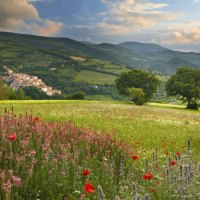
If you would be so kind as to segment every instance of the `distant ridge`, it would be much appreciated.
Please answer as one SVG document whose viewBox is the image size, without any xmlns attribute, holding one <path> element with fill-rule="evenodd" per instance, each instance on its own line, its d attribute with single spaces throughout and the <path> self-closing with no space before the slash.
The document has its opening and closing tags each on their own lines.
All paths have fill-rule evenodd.
<svg viewBox="0 0 200 200">
<path fill-rule="evenodd" d="M 177 67 L 185 66 L 197 68 L 200 68 L 200 53 L 174 51 L 156 44 L 149 44 L 137 42 L 126 42 L 116 45 L 107 43 L 97 44 L 86 42 L 82 42 L 67 38 L 61 37 L 62 38 L 54 37 L 47 37 L 13 33 L 9 32 L 0 32 L 0 61 L 6 63 L 24 64 L 31 65 L 31 63 L 38 64 L 49 61 L 68 58 L 71 56 L 81 56 L 87 58 L 95 58 L 107 61 L 117 65 L 122 65 L 131 68 L 139 68 L 155 70 L 164 73 L 171 74 L 175 72 Z"/>
</svg>

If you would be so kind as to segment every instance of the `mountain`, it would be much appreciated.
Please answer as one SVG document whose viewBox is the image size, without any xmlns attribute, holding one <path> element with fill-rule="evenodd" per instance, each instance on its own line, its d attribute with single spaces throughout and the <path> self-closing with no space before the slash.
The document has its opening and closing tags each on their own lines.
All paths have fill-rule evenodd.
<svg viewBox="0 0 200 200">
<path fill-rule="evenodd" d="M 191 52 L 189 53 L 174 51 L 155 44 L 150 44 L 135 42 L 125 42 L 117 45 L 115 44 L 106 43 L 98 44 L 86 42 L 81 42 L 67 38 L 46 37 L 5 32 L 0 32 L 0 65 L 12 66 L 12 70 L 16 72 L 20 72 L 41 78 L 46 84 L 60 90 L 65 93 L 70 93 L 78 91 L 84 91 L 88 96 L 93 95 L 105 95 L 109 98 L 120 98 L 116 91 L 114 84 L 116 79 L 121 73 L 129 70 L 132 68 L 140 68 L 168 75 L 175 73 L 177 67 L 186 66 L 200 68 L 200 54 Z M 0 76 L 4 73 L 4 69 L 0 66 Z"/>
<path fill-rule="evenodd" d="M 148 55 L 149 53 L 164 52 L 171 51 L 168 49 L 163 47 L 156 44 L 149 44 L 137 42 L 123 42 L 125 43 L 120 43 L 119 46 L 126 48 L 136 53 Z"/>
<path fill-rule="evenodd" d="M 126 42 L 116 45 L 107 43 L 97 44 L 85 42 L 81 42 L 77 41 L 67 38 L 63 38 L 45 37 L 21 34 L 12 33 L 4 32 L 0 32 L 0 59 L 5 62 L 10 63 L 8 62 L 19 64 L 39 64 L 49 60 L 65 59 L 70 56 L 80 56 L 88 58 L 95 58 L 110 62 L 111 63 L 117 65 L 124 65 L 130 68 L 136 68 L 153 69 L 160 72 L 169 74 L 174 73 L 177 67 L 186 66 L 200 68 L 200 53 L 189 53 L 174 51 L 155 44 L 150 44 L 135 42 Z"/>
<path fill-rule="evenodd" d="M 177 68 L 183 66 L 193 67 L 196 68 L 200 68 L 200 53 L 196 53 L 190 52 L 189 53 L 185 52 L 174 51 L 161 46 L 156 44 L 150 44 L 135 42 L 126 42 L 119 44 L 120 45 L 118 46 L 129 49 L 132 53 L 137 53 L 143 56 L 144 59 L 141 62 L 141 66 L 143 66 L 146 68 L 153 68 L 153 69 L 161 72 L 170 74 L 174 73 Z"/>
</svg>

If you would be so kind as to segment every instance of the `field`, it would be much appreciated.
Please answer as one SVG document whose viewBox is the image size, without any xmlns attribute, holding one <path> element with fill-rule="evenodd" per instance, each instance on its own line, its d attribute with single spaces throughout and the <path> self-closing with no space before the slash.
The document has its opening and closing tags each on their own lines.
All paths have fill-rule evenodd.
<svg viewBox="0 0 200 200">
<path fill-rule="evenodd" d="M 200 112 L 196 111 L 188 111 L 182 106 L 152 103 L 148 106 L 139 107 L 131 104 L 123 104 L 116 102 L 81 101 L 18 101 L 11 101 L 7 102 L 5 101 L 0 103 L 0 112 L 2 113 L 5 108 L 10 109 L 13 105 L 15 113 L 23 113 L 27 112 L 35 115 L 46 121 L 73 121 L 78 127 L 90 128 L 104 132 L 105 131 L 110 133 L 115 132 L 116 137 L 125 141 L 133 143 L 137 140 L 142 139 L 146 147 L 150 149 L 157 145 L 161 145 L 161 141 L 163 140 L 169 144 L 173 141 L 178 145 L 181 146 L 185 144 L 190 137 L 195 147 L 194 152 L 200 159 L 200 146 L 197 146 L 200 142 L 199 130 L 200 126 Z"/>
<path fill-rule="evenodd" d="M 87 82 L 93 84 L 114 84 L 115 82 L 116 76 L 111 75 L 107 74 L 85 70 L 80 72 L 75 76 L 75 80 L 78 81 L 82 81 Z M 102 78 L 103 76 L 103 80 Z"/>
<path fill-rule="evenodd" d="M 154 171 L 156 181 L 162 182 L 164 178 L 158 178 L 158 173 L 160 169 L 153 168 L 158 165 L 161 166 L 161 162 L 166 162 L 165 153 L 170 154 L 169 163 L 175 159 L 178 164 L 176 170 L 169 168 L 173 181 L 175 176 L 179 171 L 180 166 L 184 165 L 179 157 L 183 155 L 187 154 L 188 148 L 191 148 L 190 156 L 194 159 L 200 161 L 200 130 L 200 112 L 187 110 L 180 106 L 157 104 L 151 104 L 141 107 L 135 106 L 129 103 L 88 101 L 2 101 L 0 104 L 0 116 L 4 116 L 5 108 L 11 112 L 12 107 L 17 115 L 21 113 L 25 124 L 28 123 L 23 117 L 27 113 L 39 118 L 39 123 L 43 124 L 45 129 L 49 130 L 49 133 L 56 142 L 58 146 L 62 145 L 48 128 L 59 126 L 52 123 L 61 124 L 68 122 L 70 126 L 75 126 L 74 130 L 79 130 L 92 139 L 86 139 L 81 133 L 81 140 L 87 140 L 86 144 L 81 142 L 76 138 L 72 139 L 77 142 L 72 149 L 77 152 L 75 157 L 82 158 L 78 162 L 80 166 L 74 168 L 73 158 L 69 158 L 72 162 L 73 167 L 66 166 L 70 171 L 73 180 L 65 180 L 68 186 L 72 184 L 69 188 L 70 191 L 78 190 L 77 194 L 66 194 L 66 199 L 97 199 L 98 193 L 101 193 L 101 188 L 97 185 L 101 185 L 108 199 L 113 199 L 117 195 L 122 199 L 126 199 L 130 198 L 131 192 L 126 187 L 131 184 L 129 175 L 130 169 L 136 170 L 137 176 L 132 177 L 138 188 L 138 194 L 144 195 L 149 192 L 152 199 L 179 199 L 180 195 L 179 190 L 175 191 L 172 184 L 170 187 L 171 196 L 167 196 L 166 190 L 170 186 L 164 182 L 159 186 L 155 186 L 151 180 L 147 184 L 138 179 L 145 171 L 146 159 L 149 163 L 148 170 Z M 83 194 L 81 187 L 88 178 L 82 177 L 81 181 L 76 177 L 76 172 L 84 169 L 90 169 L 91 173 L 90 180 L 96 188 L 93 196 L 93 190 L 87 185 L 91 190 Z M 55 194 L 51 194 L 51 198 L 44 198 L 45 193 L 49 195 L 49 191 L 45 190 L 46 185 L 40 185 L 35 179 L 33 184 L 38 184 L 41 191 L 40 199 L 64 199 L 63 195 L 56 197 L 56 193 L 67 190 L 63 185 L 60 189 L 50 188 Z M 191 197 L 186 199 L 198 199 L 199 195 L 198 190 L 199 184 L 192 182 L 191 185 L 187 182 L 182 185 L 184 191 L 190 191 Z M 113 158 L 116 166 L 115 173 L 119 172 L 119 176 L 115 180 L 116 174 L 112 176 L 106 170 Z M 87 152 L 85 149 L 92 147 L 95 153 L 98 162 L 94 161 L 94 157 L 90 158 L 91 155 L 80 154 L 80 152 Z M 136 165 L 130 163 L 138 161 L 127 158 L 136 154 L 140 158 Z M 184 157 L 184 163 L 191 162 L 190 168 L 197 170 L 193 166 L 193 162 L 187 160 L 192 158 Z M 123 164 L 124 157 L 119 155 L 127 155 L 126 164 Z M 166 173 L 167 164 L 162 164 L 162 168 Z M 38 130 L 44 131 L 41 124 L 38 124 Z M 102 177 L 101 170 L 109 177 Z M 60 164 L 58 168 L 63 170 L 65 166 Z M 193 178 L 196 177 L 198 181 L 199 174 L 193 174 Z M 102 144 L 106 150 L 98 151 L 99 148 L 103 148 Z M 36 173 L 46 173 L 44 170 Z M 121 179 L 121 172 L 125 178 Z M 111 152 L 109 157 L 106 152 Z M 194 162 L 195 167 L 199 162 Z M 47 167 L 52 167 L 49 162 Z M 17 192 L 16 188 L 11 193 Z M 183 193 L 184 199 L 187 192 Z M 186 145 L 189 139 L 189 147 Z M 0 169 L 3 167 L 0 162 Z M 100 192 L 96 192 L 98 187 Z M 19 195 L 19 199 L 24 199 Z M 162 195 L 165 189 L 165 193 L 162 197 Z M 8 192 L 4 194 L 9 196 Z M 61 181 L 60 176 L 58 182 Z M 30 198 L 26 195 L 26 199 Z M 113 145 L 109 146 L 111 142 Z M 45 168 L 47 166 L 45 161 Z M 154 155 L 152 160 L 152 154 Z"/>
</svg>

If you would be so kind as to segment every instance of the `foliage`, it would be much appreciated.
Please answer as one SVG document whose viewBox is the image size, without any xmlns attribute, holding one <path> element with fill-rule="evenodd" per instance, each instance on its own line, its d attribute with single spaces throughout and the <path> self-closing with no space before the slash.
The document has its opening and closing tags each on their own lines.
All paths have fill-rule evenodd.
<svg viewBox="0 0 200 200">
<path fill-rule="evenodd" d="M 9 98 L 9 92 L 8 88 L 6 84 L 3 80 L 0 79 L 0 100 L 10 99 Z"/>
<path fill-rule="evenodd" d="M 24 91 L 21 89 L 20 89 L 16 91 L 14 89 L 10 88 L 9 89 L 9 100 L 25 100 L 32 99 L 30 97 L 26 95 Z"/>
<path fill-rule="evenodd" d="M 45 92 L 38 88 L 33 86 L 29 86 L 31 87 L 24 87 L 23 89 L 24 93 L 32 99 L 36 100 L 43 99 L 48 99 L 48 96 Z"/>
<path fill-rule="evenodd" d="M 76 92 L 76 93 L 69 95 L 66 96 L 65 99 L 72 100 L 84 100 L 86 98 L 84 93 L 82 92 Z"/>
<path fill-rule="evenodd" d="M 132 102 L 133 102 L 137 105 L 143 105 L 145 103 L 145 99 L 143 98 L 145 98 L 145 94 L 143 89 L 141 88 L 136 88 L 132 87 L 134 88 L 128 88 L 128 92 L 129 96 L 130 97 Z"/>
<path fill-rule="evenodd" d="M 186 101 L 187 103 L 187 108 L 192 109 L 198 109 L 198 102 L 200 99 L 200 70 L 198 69 L 194 69 L 186 67 L 178 68 L 176 74 L 171 77 L 167 82 L 166 85 L 167 95 L 170 96 L 174 96 L 183 101 L 183 102 Z"/>
<path fill-rule="evenodd" d="M 130 93 L 131 89 L 128 88 L 138 88 L 143 89 L 144 97 L 142 93 L 141 95 L 141 90 L 139 91 L 138 89 L 137 94 L 140 93 L 140 101 L 145 103 L 149 101 L 153 96 L 153 95 L 156 91 L 159 85 L 160 81 L 154 74 L 150 74 L 147 72 L 142 70 L 136 69 L 135 69 L 126 73 L 122 73 L 120 77 L 116 80 L 116 85 L 118 90 L 121 95 L 125 96 L 130 97 Z M 134 103 L 136 103 L 137 102 L 137 98 L 136 98 Z M 133 89 L 135 93 L 137 92 L 135 91 L 137 90 Z M 141 99 L 142 96 L 142 101 Z"/>
</svg>

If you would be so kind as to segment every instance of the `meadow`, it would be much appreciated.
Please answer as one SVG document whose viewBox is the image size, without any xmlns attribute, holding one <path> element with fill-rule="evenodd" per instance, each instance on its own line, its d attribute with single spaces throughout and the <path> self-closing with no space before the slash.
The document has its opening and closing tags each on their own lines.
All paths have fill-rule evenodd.
<svg viewBox="0 0 200 200">
<path fill-rule="evenodd" d="M 186 110 L 183 106 L 152 104 L 140 107 L 127 103 L 91 101 L 1 101 L 0 106 L 0 144 L 3 149 L 0 154 L 1 199 L 45 199 L 101 199 L 139 199 L 143 197 L 147 199 L 199 199 L 200 175 L 200 145 L 200 112 Z M 14 133 L 14 139 L 8 137 Z"/>
</svg>

